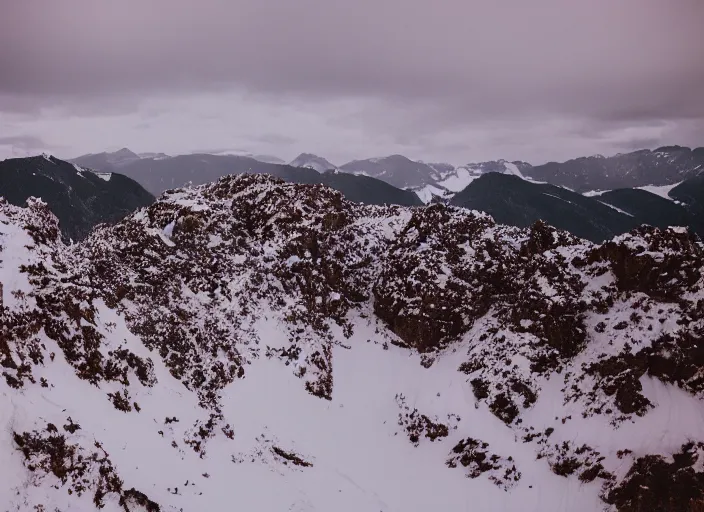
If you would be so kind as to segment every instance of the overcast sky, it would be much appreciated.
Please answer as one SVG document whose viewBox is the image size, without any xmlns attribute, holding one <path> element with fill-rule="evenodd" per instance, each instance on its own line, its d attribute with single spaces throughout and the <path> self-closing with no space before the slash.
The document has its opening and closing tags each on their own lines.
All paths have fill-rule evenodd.
<svg viewBox="0 0 704 512">
<path fill-rule="evenodd" d="M 667 144 L 704 146 L 704 0 L 0 0 L 0 158 L 46 150 L 64 158 L 126 146 L 138 152 L 161 151 L 173 154 L 204 150 L 239 150 L 276 155 L 288 160 L 303 151 L 318 153 L 339 165 L 351 159 L 399 153 L 418 159 L 456 163 L 499 158 L 521 159 L 536 163 L 598 153 L 607 154 Z"/>
</svg>

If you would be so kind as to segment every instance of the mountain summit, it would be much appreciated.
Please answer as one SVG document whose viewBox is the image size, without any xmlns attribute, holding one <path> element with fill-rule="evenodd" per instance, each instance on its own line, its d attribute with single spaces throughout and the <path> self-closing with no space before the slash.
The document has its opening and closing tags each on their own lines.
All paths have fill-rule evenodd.
<svg viewBox="0 0 704 512">
<path fill-rule="evenodd" d="M 142 157 L 127 148 L 123 148 L 117 151 L 83 155 L 72 160 L 71 162 L 83 167 L 97 169 L 103 169 L 109 166 L 111 171 L 115 169 L 141 159 Z"/>
<path fill-rule="evenodd" d="M 0 460 L 4 471 L 0 501 L 7 510 L 104 510 L 118 512 L 262 510 L 368 512 L 401 510 L 490 511 L 697 510 L 704 502 L 704 401 L 702 342 L 704 335 L 704 254 L 698 239 L 683 229 L 641 227 L 597 246 L 539 222 L 523 229 L 498 225 L 486 214 L 440 204 L 417 208 L 354 204 L 326 186 L 293 184 L 262 175 L 226 176 L 211 184 L 166 192 L 158 201 L 114 225 L 98 227 L 86 240 L 68 247 L 61 243 L 57 220 L 43 203 L 30 199 L 27 209 L 0 203 L 0 281 L 3 285 L 0 348 Z"/>
<path fill-rule="evenodd" d="M 294 167 L 310 168 L 319 172 L 323 172 L 336 169 L 337 167 L 324 158 L 310 153 L 302 153 L 288 164 Z"/>
<path fill-rule="evenodd" d="M 0 195 L 11 204 L 23 206 L 28 199 L 34 196 L 40 197 L 60 220 L 61 231 L 65 239 L 79 240 L 87 236 L 96 224 L 116 222 L 136 209 L 151 204 L 155 198 L 135 181 L 119 173 L 95 173 L 89 170 L 48 155 L 0 161 Z"/>
<path fill-rule="evenodd" d="M 401 155 L 392 155 L 386 157 L 357 160 L 345 164 L 340 167 L 342 170 L 356 174 L 361 174 L 383 180 L 399 188 L 410 188 L 421 187 L 427 184 L 429 177 L 433 175 L 436 171 L 430 166 L 422 162 L 417 162 Z"/>
</svg>

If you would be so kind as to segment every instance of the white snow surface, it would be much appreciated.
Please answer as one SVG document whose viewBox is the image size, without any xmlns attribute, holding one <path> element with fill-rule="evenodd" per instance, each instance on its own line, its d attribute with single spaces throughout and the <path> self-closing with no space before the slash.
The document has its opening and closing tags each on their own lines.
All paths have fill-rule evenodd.
<svg viewBox="0 0 704 512">
<path fill-rule="evenodd" d="M 647 191 L 669 200 L 674 201 L 674 199 L 669 196 L 669 192 L 674 188 L 681 184 L 683 182 L 679 182 L 674 184 L 657 186 L 655 185 L 648 185 L 636 188 Z"/>
<path fill-rule="evenodd" d="M 432 177 L 433 181 L 421 188 L 415 189 L 416 195 L 426 204 L 430 203 L 434 195 L 443 197 L 449 199 L 457 193 L 463 190 L 474 181 L 487 172 L 497 172 L 495 171 L 487 171 L 485 167 L 481 164 L 469 164 L 465 166 L 452 167 L 448 163 L 447 166 L 440 169 L 435 168 L 436 174 Z M 531 179 L 523 175 L 514 163 L 501 160 L 497 162 L 504 166 L 502 173 L 514 175 L 532 183 L 540 184 L 547 183 Z"/>
<path fill-rule="evenodd" d="M 503 162 L 506 169 L 506 173 L 515 175 L 519 177 L 524 178 L 523 174 L 520 171 L 516 165 L 510 162 Z"/>
<path fill-rule="evenodd" d="M 48 485 L 56 478 L 47 475 L 41 483 L 23 466 L 20 452 L 12 449 L 11 432 L 43 428 L 48 422 L 63 426 L 69 417 L 81 426 L 77 439 L 89 447 L 97 437 L 121 474 L 126 488 L 136 487 L 162 506 L 162 510 L 230 512 L 234 495 L 241 510 L 278 511 L 282 510 L 347 512 L 447 510 L 599 511 L 598 490 L 552 474 L 547 465 L 536 459 L 532 446 L 523 443 L 485 408 L 474 409 L 471 386 L 456 370 L 462 361 L 463 349 L 443 354 L 431 369 L 421 367 L 418 356 L 393 346 L 387 351 L 366 339 L 375 339 L 375 326 L 358 319 L 356 334 L 342 347 L 334 348 L 336 394 L 330 402 L 310 396 L 285 366 L 265 358 L 255 360 L 248 370 L 249 376 L 228 387 L 222 395 L 223 411 L 235 433 L 233 441 L 219 436 L 210 441 L 205 459 L 186 448 L 174 450 L 169 441 L 203 416 L 194 394 L 185 389 L 127 328 L 119 315 L 104 307 L 97 325 L 104 333 L 113 321 L 112 338 L 154 361 L 157 387 L 132 389 L 132 398 L 141 405 L 139 414 L 118 412 L 105 398 L 105 390 L 85 385 L 68 366 L 55 343 L 46 337 L 47 346 L 59 355 L 39 375 L 55 385 L 50 389 L 33 386 L 19 396 L 5 388 L 0 394 L 0 461 L 4 470 L 0 501 L 12 510 L 31 510 L 32 505 L 49 503 L 61 510 L 93 510 L 88 496 L 78 499 Z M 513 456 L 524 475 L 519 485 L 507 493 L 484 478 L 472 479 L 444 465 L 448 449 L 468 434 L 483 439 L 499 452 Z M 461 410 L 458 430 L 442 443 L 424 443 L 415 448 L 399 430 L 394 396 L 401 392 L 412 406 L 441 418 Z M 277 319 L 264 317 L 257 326 L 258 335 L 271 346 L 286 345 Z M 271 450 L 272 445 L 295 452 L 314 465 L 310 468 L 286 467 Z M 111 499 L 103 510 L 121 512 L 117 503 Z M 163 425 L 166 417 L 178 417 L 179 423 Z M 701 408 L 694 408 L 696 419 L 704 419 Z"/>
<path fill-rule="evenodd" d="M 592 191 L 588 191 L 581 194 L 587 197 L 594 197 L 599 196 L 607 192 L 609 192 L 609 190 L 596 190 Z"/>
<path fill-rule="evenodd" d="M 456 173 L 448 177 L 442 181 L 438 182 L 439 185 L 453 192 L 459 192 L 468 186 L 473 181 L 479 177 L 478 175 L 472 174 L 465 168 L 456 168 Z"/>
<path fill-rule="evenodd" d="M 434 196 L 438 196 L 442 197 L 446 191 L 432 185 L 427 185 L 422 188 L 415 191 L 416 195 L 420 198 L 423 203 L 427 204 L 431 202 Z"/>
</svg>

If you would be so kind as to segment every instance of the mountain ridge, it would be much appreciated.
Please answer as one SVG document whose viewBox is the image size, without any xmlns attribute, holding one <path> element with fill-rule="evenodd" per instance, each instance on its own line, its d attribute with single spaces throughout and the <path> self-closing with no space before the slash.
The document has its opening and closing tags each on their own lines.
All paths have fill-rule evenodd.
<svg viewBox="0 0 704 512">
<path fill-rule="evenodd" d="M 445 163 L 427 163 L 410 159 L 402 155 L 353 160 L 338 167 L 322 157 L 309 153 L 302 153 L 288 164 L 294 167 L 312 168 L 320 172 L 338 168 L 346 172 L 374 177 L 402 189 L 414 190 L 426 205 L 435 200 L 449 201 L 453 195 L 466 187 L 478 176 L 487 172 L 519 173 L 530 180 L 562 186 L 581 193 L 595 191 L 654 186 L 673 185 L 704 172 L 704 147 L 694 148 L 674 145 L 660 147 L 653 150 L 645 149 L 610 156 L 596 155 L 571 159 L 563 162 L 549 162 L 535 166 L 521 160 L 509 161 L 501 159 L 491 161 L 470 163 L 457 166 Z M 119 159 L 116 153 L 103 153 L 95 155 L 85 155 L 71 161 L 80 165 L 108 171 L 110 166 L 134 162 L 135 158 Z M 233 156 L 245 156 L 266 163 L 284 164 L 283 160 L 273 157 L 261 157 L 241 152 Z M 141 158 L 125 148 L 121 152 L 127 151 L 136 157 Z M 110 163 L 117 158 L 118 164 Z"/>
<path fill-rule="evenodd" d="M 262 162 L 246 156 L 201 154 L 190 154 L 170 157 L 166 159 L 142 159 L 131 161 L 119 167 L 119 172 L 139 182 L 154 195 L 158 195 L 167 190 L 190 184 L 198 185 L 214 181 L 225 175 L 248 173 L 264 173 L 298 183 L 322 183 L 336 188 L 340 188 L 356 201 L 380 204 L 385 202 L 412 206 L 423 204 L 413 192 L 398 189 L 383 181 L 367 177 L 350 175 L 348 179 L 341 173 L 327 173 L 308 168 Z M 108 171 L 114 167 L 109 165 L 95 170 Z M 363 190 L 370 192 L 364 195 Z"/>
<path fill-rule="evenodd" d="M 263 175 L 239 175 L 196 187 L 173 190 L 115 225 L 98 227 L 85 241 L 68 247 L 61 243 L 57 220 L 43 203 L 30 200 L 27 209 L 0 203 L 0 281 L 4 285 L 0 348 L 0 460 L 10 476 L 0 490 L 0 501 L 20 510 L 65 509 L 123 511 L 232 510 L 233 499 L 246 510 L 353 511 L 444 509 L 563 511 L 686 509 L 704 504 L 703 386 L 700 341 L 704 334 L 704 251 L 687 229 L 639 228 L 597 246 L 540 222 L 524 229 L 498 225 L 486 214 L 440 204 L 418 208 L 361 205 L 324 186 L 293 184 Z"/>
<path fill-rule="evenodd" d="M 355 160 L 339 167 L 345 171 L 372 176 L 386 181 L 398 187 L 414 190 L 426 204 L 435 199 L 449 200 L 478 176 L 487 172 L 517 173 L 533 181 L 545 182 L 579 192 L 651 186 L 673 185 L 704 172 L 704 148 L 691 149 L 683 146 L 664 146 L 653 150 L 643 149 L 611 156 L 595 155 L 587 157 L 580 157 L 562 162 L 550 162 L 539 165 L 532 165 L 523 161 L 509 161 L 501 159 L 493 161 L 470 163 L 458 166 L 444 163 L 430 164 L 420 161 L 414 161 L 400 155 L 362 160 Z"/>
<path fill-rule="evenodd" d="M 48 155 L 32 157 L 0 160 L 0 195 L 12 204 L 22 206 L 30 197 L 41 196 L 61 221 L 61 230 L 65 239 L 79 240 L 87 236 L 96 224 L 115 222 L 135 210 L 152 203 L 155 198 L 135 181 L 118 173 L 95 173 L 89 170 Z"/>
</svg>

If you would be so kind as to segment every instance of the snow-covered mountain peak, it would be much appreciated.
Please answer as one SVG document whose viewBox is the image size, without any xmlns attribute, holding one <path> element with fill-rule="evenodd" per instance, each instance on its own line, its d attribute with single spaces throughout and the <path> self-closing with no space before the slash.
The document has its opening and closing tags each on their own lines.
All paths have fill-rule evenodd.
<svg viewBox="0 0 704 512">
<path fill-rule="evenodd" d="M 262 175 L 226 176 L 211 184 L 167 192 L 156 203 L 68 248 L 60 242 L 57 220 L 37 201 L 23 209 L 0 203 L 0 279 L 3 301 L 0 347 L 0 462 L 6 470 L 0 500 L 9 510 L 227 511 L 234 501 L 245 510 L 327 511 L 466 510 L 469 504 L 481 510 L 586 511 L 673 508 L 680 511 L 704 498 L 701 357 L 704 252 L 687 231 L 643 228 L 598 246 L 539 223 L 525 230 L 498 225 L 487 215 L 443 205 L 417 208 L 366 206 L 348 202 L 328 187 L 290 184 Z"/>
<path fill-rule="evenodd" d="M 139 160 L 141 157 L 132 151 L 127 148 L 123 148 L 119 150 L 111 153 L 106 153 L 106 157 L 108 162 L 113 165 L 119 166 L 135 160 Z"/>
<path fill-rule="evenodd" d="M 337 167 L 324 158 L 310 153 L 302 153 L 289 163 L 290 166 L 297 167 L 310 168 L 322 173 L 328 170 L 338 169 Z"/>
</svg>

